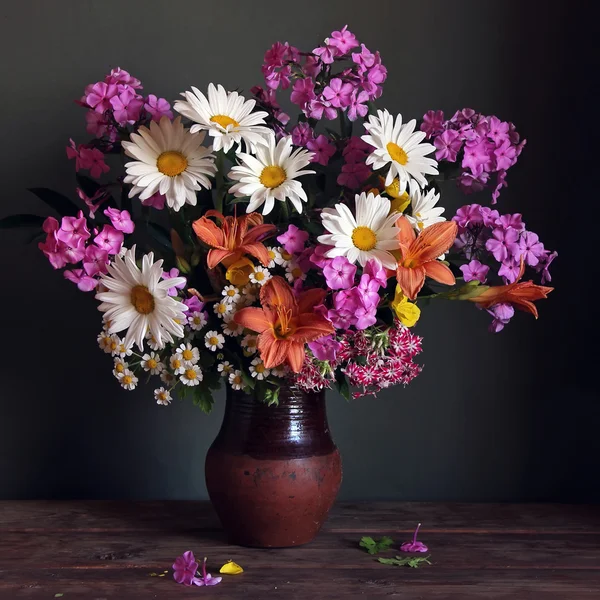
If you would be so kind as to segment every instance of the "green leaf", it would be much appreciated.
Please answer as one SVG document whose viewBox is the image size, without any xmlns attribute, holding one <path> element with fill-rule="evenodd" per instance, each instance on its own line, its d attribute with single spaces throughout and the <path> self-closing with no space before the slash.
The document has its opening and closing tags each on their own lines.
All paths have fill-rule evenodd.
<svg viewBox="0 0 600 600">
<path fill-rule="evenodd" d="M 256 384 L 255 379 L 250 376 L 244 369 L 241 369 L 242 377 L 244 382 L 245 383 L 243 384 L 252 390 L 254 390 Z"/>
<path fill-rule="evenodd" d="M 274 388 L 266 388 L 264 395 L 264 402 L 269 406 L 275 405 L 277 407 L 279 400 L 280 387 L 278 386 Z"/>
<path fill-rule="evenodd" d="M 488 289 L 488 286 L 480 285 L 480 281 L 473 280 L 460 287 L 441 294 L 439 296 L 452 300 L 466 300 L 472 297 L 476 297 Z"/>
<path fill-rule="evenodd" d="M 388 549 L 394 542 L 389 536 L 384 536 L 377 540 L 369 536 L 365 536 L 360 539 L 359 546 L 366 549 L 367 552 L 372 555 Z"/>
<path fill-rule="evenodd" d="M 431 565 L 431 562 L 428 560 L 431 556 L 423 557 L 413 557 L 409 556 L 407 557 L 397 556 L 394 558 L 377 558 L 378 562 L 388 565 L 401 566 L 407 566 L 413 568 L 419 568 L 421 563 L 425 563 Z"/>
<path fill-rule="evenodd" d="M 341 370 L 337 370 L 335 375 L 336 381 L 336 387 L 339 393 L 348 401 L 350 401 L 351 397 L 350 387 L 347 379 L 344 373 L 341 372 Z"/>
<path fill-rule="evenodd" d="M 30 227 L 34 227 L 38 228 L 41 227 L 45 220 L 45 218 L 37 215 L 25 214 L 17 214 L 8 216 L 0 220 L 0 229 L 9 229 Z"/>
<path fill-rule="evenodd" d="M 156 241 L 167 249 L 172 250 L 172 247 L 169 232 L 163 227 L 157 224 L 152 222 L 148 222 L 148 232 L 151 237 Z"/>
<path fill-rule="evenodd" d="M 65 196 L 47 188 L 29 188 L 29 191 L 36 195 L 37 197 L 54 210 L 61 216 L 76 215 L 79 209 L 77 205 Z"/>
</svg>

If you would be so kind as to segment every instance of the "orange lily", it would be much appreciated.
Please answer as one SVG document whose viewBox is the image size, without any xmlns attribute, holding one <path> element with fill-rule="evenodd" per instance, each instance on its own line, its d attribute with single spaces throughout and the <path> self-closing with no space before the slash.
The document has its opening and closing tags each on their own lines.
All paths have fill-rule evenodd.
<svg viewBox="0 0 600 600">
<path fill-rule="evenodd" d="M 263 308 L 253 307 L 243 308 L 235 313 L 233 320 L 244 327 L 259 334 L 257 345 L 262 360 L 266 368 L 272 368 L 287 362 L 293 371 L 297 373 L 301 370 L 305 355 L 304 344 L 334 332 L 333 325 L 322 316 L 314 312 L 314 307 L 322 302 L 327 290 L 310 289 L 295 298 L 291 288 L 281 276 L 275 276 L 262 286 L 260 293 L 260 301 Z"/>
<path fill-rule="evenodd" d="M 514 283 L 500 286 L 490 286 L 477 296 L 467 299 L 476 303 L 482 308 L 489 308 L 494 305 L 500 303 L 508 303 L 515 306 L 523 311 L 531 313 L 537 320 L 538 316 L 538 311 L 533 301 L 545 298 L 555 288 L 534 284 L 533 281 L 520 282 L 524 272 L 525 266 L 522 259 L 519 275 L 517 279 Z"/>
<path fill-rule="evenodd" d="M 228 267 L 246 254 L 254 256 L 266 267 L 270 262 L 268 251 L 261 241 L 276 231 L 276 225 L 264 224 L 262 214 L 256 212 L 241 216 L 226 216 L 215 210 L 208 210 L 205 215 L 192 224 L 193 230 L 199 239 L 211 247 L 207 257 L 207 267 L 212 269 L 222 262 Z M 207 217 L 214 217 L 222 221 L 220 226 Z"/>
<path fill-rule="evenodd" d="M 413 301 L 425 283 L 425 275 L 440 283 L 452 286 L 455 282 L 455 278 L 448 266 L 437 260 L 439 256 L 447 252 L 452 245 L 457 234 L 457 224 L 452 221 L 433 224 L 426 228 L 417 236 L 409 221 L 403 216 L 397 220 L 396 225 L 399 229 L 400 255 L 396 272 L 398 284 L 406 297 Z"/>
</svg>

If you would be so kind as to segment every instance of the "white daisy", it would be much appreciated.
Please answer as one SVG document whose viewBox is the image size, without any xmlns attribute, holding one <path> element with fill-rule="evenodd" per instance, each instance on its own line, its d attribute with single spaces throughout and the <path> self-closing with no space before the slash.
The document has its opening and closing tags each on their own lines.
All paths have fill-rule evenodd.
<svg viewBox="0 0 600 600">
<path fill-rule="evenodd" d="M 327 257 L 345 256 L 351 264 L 358 262 L 363 268 L 369 259 L 376 258 L 388 269 L 396 269 L 397 261 L 389 251 L 399 248 L 398 235 L 399 231 L 395 224 L 398 216 L 394 213 L 390 215 L 390 200 L 371 193 L 367 196 L 364 192 L 355 196 L 356 210 L 356 217 L 344 203 L 336 204 L 333 209 L 324 209 L 321 214 L 323 226 L 330 233 L 319 236 L 318 241 L 323 244 L 335 246 L 326 252 Z"/>
<path fill-rule="evenodd" d="M 197 347 L 193 347 L 189 342 L 187 343 L 183 343 L 177 348 L 175 352 L 177 357 L 182 361 L 184 366 L 187 367 L 197 363 L 200 357 L 199 349 Z"/>
<path fill-rule="evenodd" d="M 256 285 L 250 283 L 242 288 L 242 297 L 244 304 L 249 305 L 253 303 L 258 297 L 258 290 Z"/>
<path fill-rule="evenodd" d="M 97 341 L 100 348 L 107 354 L 111 354 L 113 349 L 112 347 L 113 343 L 112 337 L 107 331 L 103 331 L 97 336 Z"/>
<path fill-rule="evenodd" d="M 96 294 L 96 299 L 102 301 L 98 308 L 111 319 L 109 333 L 116 333 L 127 330 L 124 341 L 125 346 L 129 347 L 135 342 L 143 351 L 144 339 L 148 330 L 157 342 L 157 347 L 162 348 L 166 342 L 174 342 L 174 337 L 183 337 L 184 333 L 181 323 L 185 322 L 186 305 L 168 296 L 167 289 L 186 282 L 185 277 L 179 277 L 161 280 L 163 260 L 154 262 L 153 252 L 143 256 L 141 271 L 136 264 L 135 245 L 126 254 L 124 258 L 115 257 L 113 262 L 107 265 L 108 274 L 102 276 L 101 281 L 109 291 Z"/>
<path fill-rule="evenodd" d="M 228 361 L 223 361 L 217 365 L 217 369 L 219 373 L 220 373 L 222 377 L 229 377 L 229 374 L 233 372 L 233 365 Z"/>
<path fill-rule="evenodd" d="M 188 318 L 188 323 L 191 329 L 197 331 L 203 328 L 207 323 L 207 317 L 205 311 L 194 311 Z"/>
<path fill-rule="evenodd" d="M 366 159 L 366 165 L 373 165 L 373 169 L 381 169 L 389 164 L 389 168 L 385 182 L 386 186 L 390 185 L 397 175 L 402 185 L 410 184 L 412 188 L 416 184 L 422 187 L 428 185 L 424 174 L 437 175 L 437 161 L 425 156 L 435 151 L 435 147 L 428 143 L 421 143 L 426 136 L 425 132 L 415 131 L 416 123 L 414 119 L 403 125 L 401 114 L 397 115 L 395 122 L 393 116 L 386 110 L 377 110 L 377 116 L 371 115 L 364 126 L 368 133 L 361 138 L 376 149 Z"/>
<path fill-rule="evenodd" d="M 244 349 L 247 355 L 255 354 L 257 350 L 257 336 L 253 334 L 248 334 L 239 342 Z"/>
<path fill-rule="evenodd" d="M 171 397 L 170 392 L 163 387 L 161 387 L 154 390 L 154 396 L 156 400 L 158 405 L 169 405 L 171 401 Z"/>
<path fill-rule="evenodd" d="M 278 264 L 278 260 L 281 260 L 280 248 L 274 247 L 267 247 L 267 250 L 270 262 L 267 266 L 269 269 L 273 269 Z"/>
<path fill-rule="evenodd" d="M 278 247 L 278 255 L 275 259 L 275 263 L 285 268 L 288 266 L 293 259 L 293 255 L 287 252 L 283 247 Z"/>
<path fill-rule="evenodd" d="M 254 267 L 254 271 L 250 275 L 250 282 L 263 286 L 272 276 L 268 269 L 262 266 Z"/>
<path fill-rule="evenodd" d="M 244 382 L 241 370 L 236 370 L 229 374 L 229 382 L 234 390 L 241 390 L 244 386 Z"/>
<path fill-rule="evenodd" d="M 151 333 L 152 332 L 148 332 L 147 336 L 147 343 L 151 350 L 155 350 L 155 351 L 160 349 L 160 345 Z"/>
<path fill-rule="evenodd" d="M 160 375 L 160 379 L 166 384 L 170 386 L 174 385 L 176 381 L 176 377 L 173 374 L 166 370 L 163 370 Z"/>
<path fill-rule="evenodd" d="M 300 268 L 297 263 L 291 262 L 286 266 L 286 272 L 285 276 L 290 283 L 292 283 L 298 279 L 302 280 L 306 280 L 306 274 Z"/>
<path fill-rule="evenodd" d="M 303 170 L 311 161 L 313 154 L 301 148 L 292 151 L 292 141 L 290 136 L 284 137 L 277 142 L 273 136 L 268 139 L 268 145 L 257 147 L 255 156 L 242 152 L 238 156 L 242 164 L 233 167 L 229 174 L 229 178 L 239 182 L 231 186 L 230 192 L 237 197 L 250 196 L 250 201 L 246 212 L 251 213 L 264 204 L 263 215 L 269 214 L 273 209 L 276 200 L 284 202 L 289 198 L 298 213 L 302 213 L 302 201 L 307 202 L 307 196 L 300 182 L 295 179 L 303 175 L 316 173 L 312 170 Z"/>
<path fill-rule="evenodd" d="M 129 366 L 127 362 L 126 362 L 121 358 L 118 357 L 114 359 L 114 367 L 112 372 L 114 376 L 118 379 L 119 379 L 119 375 L 129 368 Z"/>
<path fill-rule="evenodd" d="M 286 366 L 288 365 L 279 365 L 278 366 L 271 369 L 271 375 L 280 378 L 284 377 L 288 374 L 289 370 L 290 369 Z"/>
<path fill-rule="evenodd" d="M 238 144 L 239 151 L 242 139 L 252 150 L 258 145 L 264 144 L 266 138 L 274 137 L 273 132 L 266 126 L 264 118 L 269 114 L 264 111 L 253 111 L 256 104 L 256 100 L 247 100 L 236 92 L 227 92 L 220 84 L 216 87 L 211 82 L 208 87 L 208 98 L 196 88 L 192 86 L 192 90 L 181 94 L 187 101 L 178 100 L 174 104 L 174 109 L 195 123 L 189 128 L 192 133 L 205 129 L 213 139 L 214 150 L 228 152 L 234 144 Z"/>
<path fill-rule="evenodd" d="M 181 382 L 185 385 L 190 386 L 194 386 L 198 385 L 203 378 L 203 374 L 198 365 L 190 365 L 182 372 L 179 378 Z"/>
<path fill-rule="evenodd" d="M 214 352 L 218 349 L 224 348 L 223 347 L 225 340 L 224 336 L 216 331 L 213 330 L 206 333 L 205 338 L 205 344 L 207 348 Z"/>
<path fill-rule="evenodd" d="M 196 191 L 202 188 L 211 189 L 209 177 L 215 175 L 216 169 L 211 148 L 206 148 L 201 145 L 205 137 L 204 133 L 191 133 L 181 125 L 179 117 L 172 122 L 166 117 L 162 117 L 159 124 L 152 121 L 149 129 L 143 126 L 130 136 L 131 141 L 122 141 L 126 154 L 136 160 L 125 164 L 127 174 L 124 181 L 133 185 L 128 197 L 139 195 L 140 200 L 145 200 L 157 192 L 164 194 L 168 206 L 177 211 L 186 203 L 196 205 Z"/>
<path fill-rule="evenodd" d="M 176 375 L 182 373 L 185 369 L 185 363 L 182 357 L 178 354 L 173 354 L 169 360 L 170 367 Z M 162 380 L 162 375 L 161 378 Z"/>
<path fill-rule="evenodd" d="M 124 358 L 127 356 L 131 356 L 132 352 L 132 349 L 130 345 L 126 345 L 124 341 L 119 338 L 116 334 L 112 334 L 113 341 L 111 342 L 112 356 L 118 356 Z"/>
<path fill-rule="evenodd" d="M 142 357 L 141 367 L 146 371 L 151 371 L 149 372 L 153 375 L 161 374 L 159 373 L 164 369 L 164 365 L 160 359 L 161 357 L 156 352 L 152 352 L 149 354 L 144 354 Z"/>
<path fill-rule="evenodd" d="M 440 193 L 436 194 L 434 189 L 430 189 L 427 194 L 421 193 L 420 189 L 415 189 L 411 195 L 411 215 L 405 215 L 416 230 L 418 232 L 429 226 L 447 220 L 441 216 L 445 209 L 441 207 L 435 207 L 440 198 Z"/>
<path fill-rule="evenodd" d="M 240 298 L 240 293 L 238 288 L 232 285 L 228 285 L 223 288 L 222 293 L 225 302 L 230 303 L 236 303 Z"/>
<path fill-rule="evenodd" d="M 233 305 L 225 300 L 215 303 L 213 308 L 213 312 L 220 318 L 225 318 L 223 317 L 233 311 Z"/>
<path fill-rule="evenodd" d="M 223 333 L 228 336 L 237 337 L 243 333 L 243 326 L 239 324 L 232 320 L 228 320 L 222 324 Z"/>
<path fill-rule="evenodd" d="M 133 372 L 126 368 L 122 373 L 119 374 L 118 378 L 119 382 L 124 389 L 129 390 L 133 390 L 137 385 L 138 379 Z"/>
<path fill-rule="evenodd" d="M 252 377 L 258 380 L 264 380 L 269 376 L 270 372 L 265 366 L 262 360 L 258 356 L 254 359 L 253 359 L 249 368 Z"/>
</svg>

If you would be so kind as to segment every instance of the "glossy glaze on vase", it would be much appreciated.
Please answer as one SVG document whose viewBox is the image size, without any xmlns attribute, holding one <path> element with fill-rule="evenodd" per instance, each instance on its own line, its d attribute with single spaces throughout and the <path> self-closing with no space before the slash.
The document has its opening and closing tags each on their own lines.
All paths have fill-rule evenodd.
<svg viewBox="0 0 600 600">
<path fill-rule="evenodd" d="M 327 421 L 324 392 L 312 394 L 281 388 L 278 406 L 269 407 L 244 393 L 228 390 L 224 419 L 220 432 L 209 450 L 206 460 L 206 482 L 211 500 L 231 541 L 245 546 L 264 547 L 286 547 L 300 545 L 311 541 L 320 529 L 337 495 L 341 481 L 341 461 L 339 452 L 331 437 Z"/>
</svg>

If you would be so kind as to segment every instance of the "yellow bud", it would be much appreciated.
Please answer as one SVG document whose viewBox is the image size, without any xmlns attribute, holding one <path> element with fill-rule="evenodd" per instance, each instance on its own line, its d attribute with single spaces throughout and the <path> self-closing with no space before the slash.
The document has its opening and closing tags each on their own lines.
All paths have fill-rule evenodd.
<svg viewBox="0 0 600 600">
<path fill-rule="evenodd" d="M 176 263 L 177 267 L 181 273 L 187 274 L 191 272 L 191 267 L 187 260 L 181 256 L 177 256 L 176 259 Z"/>
<path fill-rule="evenodd" d="M 227 269 L 226 278 L 232 285 L 241 286 L 246 285 L 249 281 L 250 276 L 254 271 L 254 265 L 248 258 L 242 258 L 234 263 Z"/>
<path fill-rule="evenodd" d="M 405 326 L 410 327 L 414 326 L 416 324 L 420 317 L 421 312 L 418 306 L 407 299 L 402 292 L 401 287 L 397 285 L 394 299 L 391 304 L 391 305 L 395 312 L 397 317 Z"/>
</svg>

